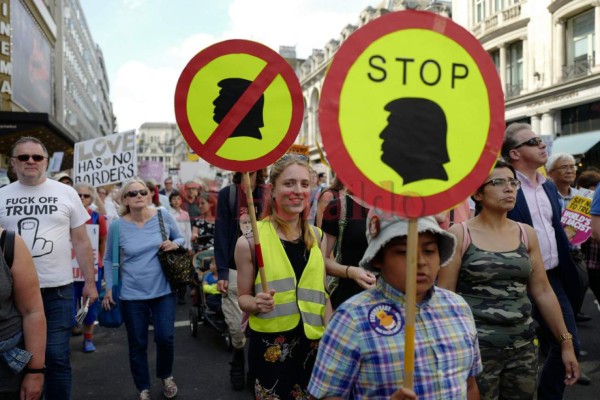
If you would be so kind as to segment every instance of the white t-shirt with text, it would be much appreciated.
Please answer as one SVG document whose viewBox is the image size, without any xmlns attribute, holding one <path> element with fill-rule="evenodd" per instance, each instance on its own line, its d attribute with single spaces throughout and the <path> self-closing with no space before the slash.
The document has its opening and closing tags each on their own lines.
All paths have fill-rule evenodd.
<svg viewBox="0 0 600 400">
<path fill-rule="evenodd" d="M 0 189 L 0 226 L 6 229 L 13 230 L 21 236 L 30 250 L 38 273 L 40 287 L 57 287 L 71 283 L 73 279 L 71 259 L 70 230 L 85 224 L 90 217 L 83 205 L 77 193 L 72 187 L 47 178 L 42 184 L 34 186 L 24 185 L 17 181 Z"/>
</svg>

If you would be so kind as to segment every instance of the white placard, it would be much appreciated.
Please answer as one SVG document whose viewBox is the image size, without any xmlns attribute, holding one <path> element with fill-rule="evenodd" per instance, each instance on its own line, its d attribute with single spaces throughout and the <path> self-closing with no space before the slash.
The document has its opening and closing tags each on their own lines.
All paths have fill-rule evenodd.
<svg viewBox="0 0 600 400">
<path fill-rule="evenodd" d="M 129 132 L 120 133 L 76 143 L 75 148 L 73 171 L 74 179 L 75 183 L 83 182 L 88 183 L 95 187 L 127 181 L 135 176 L 137 169 L 137 165 L 135 135 L 135 131 L 127 131 Z"/>
<path fill-rule="evenodd" d="M 97 281 L 98 275 L 98 266 L 99 238 L 99 224 L 86 224 L 87 233 L 90 239 L 91 244 L 93 252 L 94 267 L 95 275 L 95 281 Z M 73 274 L 74 281 L 84 281 L 83 275 L 78 265 L 73 247 L 71 245 L 71 254 Z M 103 218 L 102 216 L 99 218 Z"/>
</svg>

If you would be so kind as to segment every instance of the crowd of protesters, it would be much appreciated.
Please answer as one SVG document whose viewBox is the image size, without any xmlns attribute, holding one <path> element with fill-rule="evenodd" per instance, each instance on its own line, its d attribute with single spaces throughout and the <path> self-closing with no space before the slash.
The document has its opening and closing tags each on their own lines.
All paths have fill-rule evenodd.
<svg viewBox="0 0 600 400">
<path fill-rule="evenodd" d="M 417 320 L 414 329 L 414 382 L 405 386 L 406 282 L 408 221 L 364 204 L 336 178 L 326 187 L 323 174 L 312 169 L 306 156 L 287 154 L 267 169 L 249 172 L 250 192 L 242 183 L 242 172 L 234 173 L 231 184 L 220 187 L 214 182 L 200 179 L 177 183 L 169 176 L 162 182 L 137 179 L 98 188 L 74 183 L 66 172 L 47 179 L 48 153 L 38 138 L 20 138 L 12 149 L 11 165 L 19 180 L 0 190 L 0 229 L 17 232 L 12 258 L 10 249 L 0 245 L 0 277 L 10 276 L 11 286 L 0 281 L 0 399 L 71 399 L 70 336 L 83 333 L 82 352 L 91 353 L 104 344 L 92 341 L 97 307 L 113 307 L 112 274 L 103 274 L 103 265 L 112 265 L 112 238 L 117 231 L 122 270 L 120 297 L 128 339 L 131 376 L 142 400 L 150 398 L 151 381 L 147 350 L 148 325 L 153 324 L 157 351 L 155 375 L 162 382 L 163 397 L 174 398 L 180 390 L 173 378 L 175 309 L 186 302 L 188 286 L 172 288 L 162 272 L 157 251 L 185 247 L 190 254 L 211 253 L 211 277 L 234 348 L 229 373 L 232 390 L 250 390 L 254 399 L 534 399 L 561 399 L 567 385 L 590 383 L 577 364 L 582 347 L 576 323 L 591 319 L 580 311 L 588 284 L 598 299 L 600 291 L 600 171 L 591 168 L 578 174 L 576 160 L 568 154 L 548 155 L 546 145 L 527 123 L 508 126 L 500 159 L 477 191 L 451 211 L 418 219 L 416 300 Z M 592 236 L 582 244 L 572 244 L 561 223 L 561 214 L 575 195 L 591 199 Z M 60 199 L 61 216 L 31 214 L 20 216 L 6 210 L 25 197 L 43 205 L 49 193 Z M 99 226 L 98 243 L 92 246 L 85 227 L 86 223 Z M 254 242 L 260 238 L 264 270 L 259 273 Z M 70 241 L 81 272 L 73 277 L 70 258 Z M 250 206 L 258 220 L 256 233 L 249 232 Z M 104 278 L 107 290 L 102 304 L 95 304 Z M 84 306 L 88 315 L 80 320 L 73 318 Z M 163 218 L 167 239 L 162 238 L 159 217 Z"/>
</svg>

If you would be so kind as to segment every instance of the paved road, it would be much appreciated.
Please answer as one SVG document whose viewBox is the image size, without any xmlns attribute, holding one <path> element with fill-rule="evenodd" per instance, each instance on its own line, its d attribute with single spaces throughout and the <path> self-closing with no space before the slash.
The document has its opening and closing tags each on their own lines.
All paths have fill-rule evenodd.
<svg viewBox="0 0 600 400">
<path fill-rule="evenodd" d="M 223 340 L 214 329 L 200 326 L 198 338 L 192 337 L 187 324 L 189 306 L 179 306 L 177 312 L 176 344 L 174 374 L 180 390 L 179 400 L 203 399 L 220 400 L 247 400 L 252 397 L 249 392 L 235 392 L 230 389 L 228 374 L 228 363 L 232 354 L 227 350 Z M 96 327 L 95 342 L 98 349 L 95 353 L 85 354 L 81 352 L 81 337 L 72 338 L 72 360 L 74 380 L 73 400 L 106 399 L 137 399 L 137 393 L 130 375 L 127 354 L 126 334 L 123 327 L 115 330 Z M 593 296 L 588 292 L 584 311 L 593 317 L 592 321 L 578 324 L 583 343 L 583 350 L 588 351 L 580 360 L 582 369 L 593 381 L 591 386 L 576 385 L 567 389 L 565 400 L 597 400 L 600 396 L 600 312 L 593 302 Z M 162 399 L 161 386 L 157 379 L 152 390 L 152 399 Z M 154 371 L 155 353 L 151 335 L 150 340 L 152 349 L 149 353 L 151 371 Z"/>
</svg>

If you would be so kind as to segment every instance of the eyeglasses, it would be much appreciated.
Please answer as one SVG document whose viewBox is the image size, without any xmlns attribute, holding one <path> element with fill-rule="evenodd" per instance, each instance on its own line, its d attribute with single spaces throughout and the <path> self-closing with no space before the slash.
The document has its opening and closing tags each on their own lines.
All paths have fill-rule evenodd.
<svg viewBox="0 0 600 400">
<path fill-rule="evenodd" d="M 517 149 L 523 146 L 534 147 L 536 147 L 540 145 L 543 141 L 540 137 L 535 137 L 521 143 L 513 148 L 513 149 Z"/>
<path fill-rule="evenodd" d="M 141 196 L 145 196 L 148 195 L 148 190 L 144 189 L 140 190 L 137 190 L 129 191 L 124 195 L 127 197 L 132 197 L 130 198 L 136 197 L 139 193 Z"/>
<path fill-rule="evenodd" d="M 31 158 L 35 162 L 39 162 L 43 161 L 46 157 L 42 155 L 35 154 L 31 155 L 27 154 L 23 154 L 12 157 L 15 158 L 22 162 L 27 162 Z"/>
<path fill-rule="evenodd" d="M 561 170 L 562 172 L 573 171 L 577 171 L 577 166 L 575 165 L 564 165 L 557 167 L 553 168 L 553 170 Z"/>
<path fill-rule="evenodd" d="M 80 198 L 84 199 L 88 199 L 92 197 L 91 196 L 90 194 L 84 194 L 80 193 L 78 194 Z"/>
<path fill-rule="evenodd" d="M 521 186 L 521 182 L 517 179 L 508 179 L 508 180 L 504 178 L 496 178 L 482 184 L 482 187 L 490 184 L 494 187 L 506 187 L 507 183 L 512 188 L 516 190 L 518 190 Z"/>
</svg>

